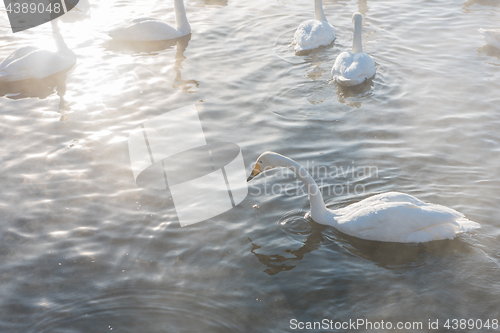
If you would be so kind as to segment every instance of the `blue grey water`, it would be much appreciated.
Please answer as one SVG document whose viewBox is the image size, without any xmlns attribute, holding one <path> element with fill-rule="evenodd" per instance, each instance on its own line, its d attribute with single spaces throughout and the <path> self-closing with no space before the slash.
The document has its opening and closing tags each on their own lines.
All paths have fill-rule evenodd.
<svg viewBox="0 0 500 333">
<path fill-rule="evenodd" d="M 118 22 L 144 16 L 174 21 L 172 1 L 151 0 L 138 2 L 121 0 L 113 2 L 92 2 L 92 17 L 59 24 L 67 44 L 80 58 L 73 70 L 48 82 L 4 87 L 0 103 L 0 332 L 289 332 L 291 319 L 302 321 L 365 319 L 374 322 L 423 322 L 424 331 L 430 320 L 465 319 L 499 319 L 500 275 L 500 51 L 484 44 L 478 28 L 500 28 L 500 3 L 492 0 L 422 0 L 384 1 L 324 0 L 325 14 L 336 29 L 337 39 L 332 45 L 298 57 L 290 44 L 296 26 L 313 15 L 313 1 L 283 0 L 277 1 L 189 0 L 185 2 L 193 34 L 175 44 L 136 46 L 111 44 L 104 32 Z M 241 147 L 248 174 L 257 156 L 268 149 L 284 154 L 306 166 L 321 185 L 328 207 L 342 207 L 377 193 L 399 191 L 456 209 L 481 225 L 481 229 L 451 240 L 420 244 L 392 244 L 360 240 L 303 218 L 309 204 L 304 189 L 292 174 L 276 170 L 251 181 L 247 198 L 234 209 L 207 221 L 181 228 L 169 194 L 137 187 L 132 176 L 127 145 L 127 134 L 142 123 L 164 113 L 191 104 L 196 104 L 207 140 L 233 142 Z M 351 15 L 357 10 L 364 15 L 364 48 L 376 61 L 377 73 L 373 81 L 354 89 L 342 89 L 330 80 L 330 70 L 337 55 L 352 45 Z M 51 41 L 49 24 L 15 34 L 10 31 L 6 14 L 0 17 L 1 60 L 21 46 Z"/>
</svg>

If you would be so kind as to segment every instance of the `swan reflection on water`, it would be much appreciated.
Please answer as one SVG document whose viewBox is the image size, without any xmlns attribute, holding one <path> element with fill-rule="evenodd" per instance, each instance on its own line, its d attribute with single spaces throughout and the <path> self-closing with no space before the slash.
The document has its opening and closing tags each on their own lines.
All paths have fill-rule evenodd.
<svg viewBox="0 0 500 333">
<path fill-rule="evenodd" d="M 68 73 L 72 68 L 71 68 L 42 79 L 34 79 L 5 83 L 0 82 L 0 97 L 4 97 L 15 100 L 29 98 L 35 98 L 44 99 L 55 93 L 59 96 L 60 100 L 58 108 L 58 112 L 63 114 L 59 120 L 64 121 L 70 117 L 68 112 L 70 109 L 65 100 L 64 97 L 66 93 L 66 80 Z"/>
<path fill-rule="evenodd" d="M 261 263 L 267 267 L 263 272 L 269 275 L 274 275 L 285 271 L 289 271 L 295 268 L 300 260 L 304 259 L 305 255 L 319 249 L 322 245 L 331 242 L 335 243 L 356 257 L 366 259 L 374 263 L 380 267 L 392 271 L 396 274 L 401 274 L 410 269 L 421 267 L 427 265 L 427 259 L 429 255 L 436 256 L 440 256 L 447 253 L 465 253 L 473 251 L 467 242 L 460 239 L 445 240 L 416 244 L 410 244 L 374 241 L 365 240 L 345 234 L 333 228 L 310 221 L 311 228 L 311 232 L 301 246 L 297 249 L 287 249 L 281 254 L 262 254 L 257 251 L 263 247 L 256 244 L 249 237 L 249 240 L 252 246 L 251 251 Z"/>
<path fill-rule="evenodd" d="M 295 250 L 291 249 L 285 250 L 283 254 L 262 254 L 257 252 L 261 247 L 249 239 L 252 245 L 251 252 L 256 256 L 259 261 L 268 268 L 263 271 L 269 275 L 274 275 L 284 271 L 289 271 L 295 268 L 299 261 L 305 258 L 305 254 L 318 250 L 325 241 L 325 238 L 331 238 L 322 233 L 332 233 L 336 243 L 349 252 L 357 257 L 363 258 L 372 261 L 380 267 L 391 270 L 401 271 L 426 265 L 425 258 L 428 252 L 425 246 L 414 244 L 390 243 L 364 240 L 344 234 L 327 226 L 321 225 L 313 222 L 312 233 L 306 239 L 301 247 Z M 286 254 L 295 256 L 290 257 Z"/>
<path fill-rule="evenodd" d="M 358 12 L 362 14 L 364 16 L 368 13 L 369 9 L 367 2 L 367 0 L 358 0 Z"/>
<path fill-rule="evenodd" d="M 369 79 L 361 84 L 352 87 L 348 87 L 342 86 L 337 84 L 337 98 L 339 102 L 345 104 L 349 106 L 353 106 L 358 108 L 361 107 L 362 103 L 366 97 L 372 94 L 372 89 L 374 85 L 373 79 Z"/>
<path fill-rule="evenodd" d="M 204 5 L 210 6 L 214 5 L 215 6 L 227 6 L 228 4 L 228 0 L 200 0 L 202 1 Z"/>
<path fill-rule="evenodd" d="M 263 271 L 269 275 L 274 275 L 284 271 L 289 271 L 297 266 L 293 264 L 288 264 L 285 262 L 292 262 L 304 259 L 304 255 L 320 248 L 320 244 L 324 241 L 322 231 L 328 227 L 326 226 L 315 224 L 312 232 L 306 239 L 303 245 L 299 249 L 295 250 L 289 249 L 284 252 L 288 254 L 294 255 L 294 257 L 286 257 L 285 255 L 277 254 L 262 254 L 255 252 L 262 247 L 257 245 L 249 238 L 248 238 L 252 245 L 251 253 L 255 255 L 259 261 L 268 268 Z"/>
<path fill-rule="evenodd" d="M 464 2 L 464 9 L 468 10 L 471 6 L 476 5 L 487 6 L 496 7 L 500 7 L 500 1 L 496 0 L 468 0 Z"/>
<path fill-rule="evenodd" d="M 495 57 L 499 59 L 500 59 L 500 49 L 497 48 L 487 44 L 477 49 L 478 52 L 481 53 L 488 55 L 486 56 Z"/>
<path fill-rule="evenodd" d="M 182 62 L 187 58 L 183 55 L 189 44 L 191 38 L 191 34 L 179 38 L 170 40 L 158 41 L 145 41 L 141 42 L 133 41 L 129 41 L 109 40 L 105 47 L 106 51 L 131 53 L 131 54 L 139 56 L 154 56 L 159 55 L 161 51 L 162 51 L 176 47 L 175 62 L 173 69 L 176 73 L 175 80 L 173 86 L 174 89 L 181 88 L 183 92 L 194 93 L 193 86 L 198 89 L 199 82 L 195 80 L 183 80 L 181 76 Z"/>
<path fill-rule="evenodd" d="M 191 90 L 192 87 L 199 88 L 199 82 L 195 80 L 182 80 L 181 75 L 182 63 L 186 58 L 183 53 L 186 51 L 191 35 L 190 35 L 180 39 L 177 44 L 177 48 L 175 57 L 176 61 L 175 62 L 174 69 L 176 73 L 175 83 L 173 85 L 173 89 L 182 88 L 182 92 L 186 92 L 191 94 L 195 92 L 195 90 Z"/>
</svg>

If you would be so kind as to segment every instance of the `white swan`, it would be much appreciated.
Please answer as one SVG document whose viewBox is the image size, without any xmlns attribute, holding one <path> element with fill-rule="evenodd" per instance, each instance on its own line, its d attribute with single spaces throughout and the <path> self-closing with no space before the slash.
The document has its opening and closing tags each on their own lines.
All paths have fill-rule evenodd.
<svg viewBox="0 0 500 333">
<path fill-rule="evenodd" d="M 335 38 L 335 29 L 327 20 L 323 11 L 322 0 L 315 0 L 315 19 L 305 21 L 300 24 L 295 33 L 293 42 L 295 45 L 294 49 L 297 53 L 302 51 L 309 50 L 325 45 L 329 45 Z"/>
<path fill-rule="evenodd" d="M 484 38 L 487 43 L 488 44 L 499 49 L 500 49 L 500 29 L 494 29 L 488 30 L 480 28 L 482 29 L 477 30 L 482 34 Z"/>
<path fill-rule="evenodd" d="M 358 85 L 371 78 L 375 75 L 376 71 L 372 57 L 363 52 L 362 43 L 362 15 L 359 13 L 354 13 L 352 19 L 354 26 L 353 43 L 352 52 L 344 52 L 338 55 L 332 69 L 331 75 L 341 86 L 353 86 Z"/>
<path fill-rule="evenodd" d="M 285 167 L 291 169 L 304 184 L 307 190 L 312 210 L 306 216 L 310 216 L 315 222 L 333 227 L 346 234 L 363 239 L 376 241 L 410 243 L 415 243 L 454 238 L 457 234 L 481 227 L 478 223 L 466 219 L 464 215 L 450 208 L 430 203 L 425 203 L 410 195 L 394 192 L 379 194 L 340 209 L 333 210 L 327 209 L 320 191 L 315 181 L 305 169 L 296 162 L 282 155 L 271 152 L 265 152 L 258 159 L 248 181 L 261 172 L 276 167 Z"/>
<path fill-rule="evenodd" d="M 91 17 L 91 8 L 90 4 L 88 0 L 65 0 L 67 9 L 67 13 L 59 18 L 62 22 L 68 23 L 72 23 L 80 20 L 87 19 Z"/>
<path fill-rule="evenodd" d="M 12 82 L 30 79 L 41 79 L 70 68 L 75 64 L 77 58 L 74 52 L 69 49 L 65 43 L 57 25 L 57 19 L 51 20 L 53 34 L 56 44 L 57 49 L 55 52 L 46 50 L 42 50 L 31 46 L 23 47 L 15 51 L 0 64 L 0 82 Z"/>
<path fill-rule="evenodd" d="M 182 0 L 174 0 L 174 8 L 176 19 L 176 29 L 163 22 L 154 18 L 141 18 L 133 20 L 131 23 L 123 25 L 108 32 L 108 35 L 114 39 L 122 41 L 159 41 L 179 38 L 187 35 L 191 33 L 191 28 L 186 16 L 185 8 Z"/>
</svg>

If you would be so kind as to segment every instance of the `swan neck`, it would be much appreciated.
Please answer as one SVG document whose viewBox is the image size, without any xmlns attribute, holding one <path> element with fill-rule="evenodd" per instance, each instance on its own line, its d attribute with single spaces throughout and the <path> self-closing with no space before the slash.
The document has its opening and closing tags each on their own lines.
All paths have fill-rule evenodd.
<svg viewBox="0 0 500 333">
<path fill-rule="evenodd" d="M 362 41 L 362 21 L 357 19 L 354 23 L 353 45 L 352 50 L 353 53 L 359 53 L 363 52 Z"/>
<path fill-rule="evenodd" d="M 190 33 L 191 29 L 189 23 L 187 19 L 186 13 L 184 5 L 183 0 L 174 0 L 174 8 L 176 19 L 176 26 L 177 30 L 181 32 L 186 34 Z"/>
<path fill-rule="evenodd" d="M 324 202 L 320 189 L 315 181 L 307 171 L 306 169 L 296 162 L 284 156 L 279 156 L 282 160 L 284 166 L 290 169 L 302 182 L 306 188 L 308 195 L 311 207 L 311 216 L 316 222 L 320 223 L 325 220 L 325 216 L 328 215 L 328 210 Z"/>
<path fill-rule="evenodd" d="M 68 47 L 65 42 L 60 32 L 60 30 L 57 23 L 57 19 L 55 19 L 51 21 L 52 27 L 52 34 L 56 44 L 57 50 L 60 51 L 73 53 Z"/>
<path fill-rule="evenodd" d="M 315 19 L 318 20 L 323 21 L 327 21 L 326 16 L 325 16 L 322 4 L 322 0 L 315 0 Z"/>
</svg>

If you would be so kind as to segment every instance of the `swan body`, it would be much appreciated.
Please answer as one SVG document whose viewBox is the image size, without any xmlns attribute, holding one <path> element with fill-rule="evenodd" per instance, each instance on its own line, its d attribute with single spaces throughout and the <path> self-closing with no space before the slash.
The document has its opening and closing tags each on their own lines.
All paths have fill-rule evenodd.
<svg viewBox="0 0 500 333">
<path fill-rule="evenodd" d="M 292 170 L 302 181 L 306 187 L 311 205 L 311 210 L 306 216 L 321 224 L 331 226 L 346 234 L 363 239 L 377 241 L 407 243 L 417 243 L 447 239 L 453 239 L 456 235 L 481 227 L 478 223 L 466 219 L 464 215 L 459 212 L 447 207 L 430 203 L 426 203 L 410 195 L 396 192 L 391 192 L 375 195 L 361 201 L 339 209 L 333 210 L 326 208 L 320 191 L 316 183 L 305 169 L 296 162 L 284 156 L 271 152 L 266 152 L 259 157 L 249 180 L 264 170 L 276 167 L 286 167 Z"/>
<path fill-rule="evenodd" d="M 41 79 L 50 76 L 73 66 L 76 62 L 76 55 L 67 47 L 57 26 L 57 20 L 51 21 L 53 30 L 53 36 L 56 42 L 57 50 L 54 52 L 46 50 L 42 50 L 31 46 L 23 47 L 15 51 L 8 57 L 0 63 L 0 82 L 13 82 L 30 79 Z"/>
<path fill-rule="evenodd" d="M 363 52 L 361 30 L 362 32 L 362 15 L 356 12 L 353 16 L 354 30 L 353 45 L 352 52 L 344 52 L 338 55 L 334 64 L 331 72 L 333 79 L 335 79 L 337 83 L 343 86 L 353 86 L 358 85 L 373 77 L 376 72 L 374 62 L 371 56 Z"/>
<path fill-rule="evenodd" d="M 315 19 L 308 20 L 301 23 L 295 33 L 293 42 L 295 45 L 294 49 L 296 53 L 308 50 L 314 49 L 320 46 L 329 45 L 335 38 L 335 29 L 327 20 L 324 13 L 322 5 L 322 0 L 315 0 Z"/>
<path fill-rule="evenodd" d="M 493 29 L 489 30 L 483 29 L 479 29 L 479 31 L 483 36 L 486 42 L 490 45 L 499 49 L 500 49 L 500 29 Z"/>
<path fill-rule="evenodd" d="M 176 29 L 158 19 L 152 18 L 142 18 L 136 19 L 131 22 L 109 31 L 108 34 L 112 39 L 123 41 L 161 41 L 179 38 L 187 35 L 191 33 L 191 28 L 187 19 L 185 10 L 183 0 L 174 0 L 174 7 L 176 18 Z"/>
</svg>

